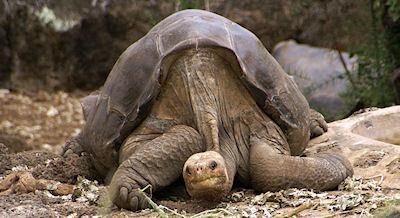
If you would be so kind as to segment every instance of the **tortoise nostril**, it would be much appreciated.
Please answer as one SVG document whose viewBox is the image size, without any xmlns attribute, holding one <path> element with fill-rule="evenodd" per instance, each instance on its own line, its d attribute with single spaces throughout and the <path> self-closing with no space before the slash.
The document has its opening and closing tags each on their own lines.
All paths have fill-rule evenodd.
<svg viewBox="0 0 400 218">
<path fill-rule="evenodd" d="M 185 170 L 187 174 L 187 175 L 191 175 L 191 171 L 190 171 L 189 167 L 186 167 L 186 170 Z"/>
<path fill-rule="evenodd" d="M 218 165 L 216 161 L 211 161 L 210 166 L 211 170 L 214 170 L 217 166 Z"/>
</svg>

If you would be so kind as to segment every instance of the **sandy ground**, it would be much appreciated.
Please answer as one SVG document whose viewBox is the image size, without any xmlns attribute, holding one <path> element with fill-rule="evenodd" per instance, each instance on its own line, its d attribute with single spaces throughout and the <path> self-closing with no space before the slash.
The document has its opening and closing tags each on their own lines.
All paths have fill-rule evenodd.
<svg viewBox="0 0 400 218">
<path fill-rule="evenodd" d="M 78 99 L 88 93 L 67 93 L 63 92 L 51 93 L 44 92 L 34 93 L 11 93 L 7 90 L 0 90 L 0 217 L 79 217 L 83 216 L 122 217 L 130 216 L 139 217 L 159 217 L 166 215 L 173 217 L 278 217 L 289 217 L 293 215 L 300 217 L 362 217 L 377 213 L 381 217 L 400 217 L 400 212 L 396 209 L 400 203 L 400 194 L 395 190 L 384 190 L 379 186 L 380 177 L 366 179 L 350 178 L 339 187 L 340 191 L 317 193 L 307 190 L 290 189 L 274 193 L 255 193 L 251 190 L 235 188 L 229 196 L 218 204 L 203 203 L 190 200 L 185 193 L 184 187 L 178 183 L 159 194 L 153 199 L 160 211 L 156 212 L 151 209 L 135 212 L 121 210 L 112 205 L 108 199 L 107 188 L 97 176 L 87 156 L 73 154 L 67 157 L 62 157 L 58 154 L 67 139 L 79 133 L 84 123 L 80 105 Z"/>
</svg>

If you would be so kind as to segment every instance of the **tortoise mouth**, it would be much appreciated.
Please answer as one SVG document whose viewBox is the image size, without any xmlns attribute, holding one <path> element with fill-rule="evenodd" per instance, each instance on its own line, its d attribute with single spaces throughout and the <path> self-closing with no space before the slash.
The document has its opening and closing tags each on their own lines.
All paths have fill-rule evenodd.
<svg viewBox="0 0 400 218">
<path fill-rule="evenodd" d="M 223 183 L 225 183 L 227 179 L 226 179 L 225 175 L 221 175 L 215 176 L 216 175 L 212 175 L 206 177 L 189 179 L 188 182 L 192 187 L 196 186 L 197 187 L 204 187 L 212 186 L 210 187 Z"/>
<path fill-rule="evenodd" d="M 225 172 L 225 169 L 220 168 L 213 171 L 210 171 L 206 170 L 200 173 L 193 174 L 189 174 L 185 173 L 185 178 L 187 181 L 187 182 L 192 184 L 201 183 L 207 181 L 217 181 L 224 182 L 227 180 L 227 176 Z"/>
<path fill-rule="evenodd" d="M 215 176 L 211 177 L 205 178 L 198 180 L 192 181 L 186 184 L 186 187 L 188 192 L 191 197 L 198 200 L 213 201 L 218 201 L 228 194 L 226 193 L 230 190 L 227 190 L 227 178 L 224 176 Z"/>
</svg>

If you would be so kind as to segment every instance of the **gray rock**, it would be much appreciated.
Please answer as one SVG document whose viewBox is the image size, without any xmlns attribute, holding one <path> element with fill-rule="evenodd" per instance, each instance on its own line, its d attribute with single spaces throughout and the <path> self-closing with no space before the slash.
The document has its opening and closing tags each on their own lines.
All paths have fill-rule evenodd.
<svg viewBox="0 0 400 218">
<path fill-rule="evenodd" d="M 298 85 L 309 102 L 311 107 L 323 113 L 328 120 L 338 119 L 349 113 L 354 105 L 346 105 L 341 95 L 347 91 L 348 83 L 346 79 L 346 71 L 340 59 L 338 51 L 330 49 L 313 47 L 305 44 L 299 44 L 292 40 L 277 43 L 273 51 L 273 55 L 288 74 L 292 75 L 295 81 Z M 343 61 L 346 65 L 347 70 L 351 73 L 355 71 L 357 67 L 357 57 L 350 57 L 348 53 L 342 52 Z"/>
<path fill-rule="evenodd" d="M 394 106 L 381 109 L 363 110 L 367 112 L 358 113 L 345 119 L 336 121 L 328 124 L 328 132 L 310 141 L 306 154 L 309 155 L 320 152 L 331 152 L 340 153 L 346 157 L 352 164 L 354 168 L 354 176 L 365 178 L 374 178 L 381 183 L 382 187 L 393 190 L 400 189 L 400 106 Z"/>
</svg>

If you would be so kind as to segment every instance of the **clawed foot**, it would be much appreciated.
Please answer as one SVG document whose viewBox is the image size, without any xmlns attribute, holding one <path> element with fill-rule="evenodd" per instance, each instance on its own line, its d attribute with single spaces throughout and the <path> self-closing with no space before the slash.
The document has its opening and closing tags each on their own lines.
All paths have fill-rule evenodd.
<svg viewBox="0 0 400 218">
<path fill-rule="evenodd" d="M 150 196 L 149 193 L 151 194 L 151 190 L 149 189 L 142 191 L 138 190 L 141 188 L 135 180 L 131 178 L 132 174 L 129 170 L 124 170 L 122 165 L 114 175 L 110 186 L 111 190 L 111 197 L 114 204 L 121 208 L 122 208 L 134 211 L 144 209 L 150 207 L 145 197 L 144 193 L 145 191 L 147 196 Z"/>
<path fill-rule="evenodd" d="M 314 138 L 321 135 L 328 130 L 328 126 L 322 114 L 312 109 L 310 109 L 310 118 L 311 116 L 310 131 L 311 135 L 310 138 Z"/>
<path fill-rule="evenodd" d="M 73 138 L 68 139 L 62 148 L 62 150 L 61 155 L 65 157 L 73 153 L 78 155 L 81 156 L 82 152 L 84 152 L 83 148 L 82 147 L 79 143 L 77 138 L 75 137 Z"/>
<path fill-rule="evenodd" d="M 339 169 L 341 169 L 342 174 L 343 178 L 342 178 L 343 180 L 348 177 L 353 175 L 354 173 L 352 165 L 347 158 L 339 154 L 327 153 L 321 153 L 323 154 L 319 154 L 318 156 L 327 160 L 334 165 Z"/>
</svg>

